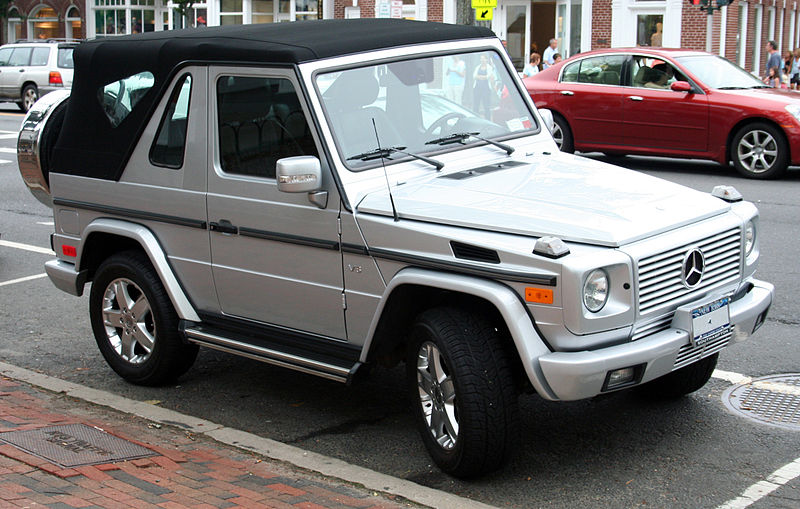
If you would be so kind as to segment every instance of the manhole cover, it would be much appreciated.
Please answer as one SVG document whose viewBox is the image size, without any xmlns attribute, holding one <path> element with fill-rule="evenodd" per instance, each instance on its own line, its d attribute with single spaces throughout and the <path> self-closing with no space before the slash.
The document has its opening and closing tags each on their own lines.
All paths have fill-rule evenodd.
<svg viewBox="0 0 800 509">
<path fill-rule="evenodd" d="M 800 430 L 800 374 L 776 375 L 755 379 L 745 384 L 736 385 L 726 390 L 722 395 L 723 401 L 728 408 L 734 412 L 755 421 L 774 426 L 796 430 Z"/>
<path fill-rule="evenodd" d="M 156 453 L 146 448 L 114 436 L 98 429 L 81 424 L 71 424 L 31 430 L 0 433 L 0 441 L 10 444 L 26 452 L 65 468 L 136 459 L 156 455 Z"/>
</svg>

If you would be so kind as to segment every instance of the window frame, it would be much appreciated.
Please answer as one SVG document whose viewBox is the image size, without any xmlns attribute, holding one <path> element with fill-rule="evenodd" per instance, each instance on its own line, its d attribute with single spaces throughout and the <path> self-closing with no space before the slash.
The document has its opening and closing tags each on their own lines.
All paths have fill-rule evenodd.
<svg viewBox="0 0 800 509">
<path fill-rule="evenodd" d="M 157 129 L 153 138 L 150 149 L 148 153 L 148 158 L 151 164 L 158 167 L 178 170 L 183 168 L 186 152 L 189 120 L 189 116 L 191 111 L 192 96 L 194 92 L 194 80 L 191 72 L 185 72 L 175 81 Z M 171 106 L 175 103 L 176 106 L 187 78 L 189 79 L 189 96 L 186 106 L 186 116 L 187 124 L 183 134 L 182 148 L 180 161 L 177 165 L 154 160 L 154 154 L 162 131 L 172 119 L 176 109 Z"/>
</svg>

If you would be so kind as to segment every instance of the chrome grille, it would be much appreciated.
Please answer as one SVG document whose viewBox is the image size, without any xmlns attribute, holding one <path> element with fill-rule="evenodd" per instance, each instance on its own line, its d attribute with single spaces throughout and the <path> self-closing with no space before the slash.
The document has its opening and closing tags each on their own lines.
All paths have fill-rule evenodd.
<svg viewBox="0 0 800 509">
<path fill-rule="evenodd" d="M 689 243 L 662 253 L 641 259 L 638 265 L 639 291 L 638 311 L 640 315 L 662 308 L 676 305 L 677 301 L 694 292 L 702 291 L 711 287 L 734 280 L 741 274 L 741 228 L 737 227 L 696 242 Z M 683 258 L 691 247 L 697 247 L 702 251 L 705 258 L 705 267 L 702 279 L 696 288 L 689 289 L 684 286 L 681 279 Z"/>
<path fill-rule="evenodd" d="M 693 347 L 691 343 L 684 346 L 680 349 L 673 368 L 675 370 L 714 354 L 724 349 L 728 344 L 732 335 L 732 327 L 729 327 L 726 331 L 716 338 L 700 346 Z"/>
</svg>

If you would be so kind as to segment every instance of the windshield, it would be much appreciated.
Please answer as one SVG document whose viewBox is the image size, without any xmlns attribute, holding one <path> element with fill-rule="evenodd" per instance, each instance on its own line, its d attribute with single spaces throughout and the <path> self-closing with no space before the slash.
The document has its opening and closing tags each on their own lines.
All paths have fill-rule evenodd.
<svg viewBox="0 0 800 509">
<path fill-rule="evenodd" d="M 721 57 L 712 55 L 692 56 L 675 58 L 707 86 L 716 89 L 727 89 L 760 88 L 765 87 L 764 83 L 740 67 Z"/>
<path fill-rule="evenodd" d="M 528 132 L 538 129 L 534 118 L 499 55 L 491 50 L 451 55 L 421 58 L 327 73 L 318 73 L 315 81 L 341 157 L 352 170 L 359 170 L 379 166 L 381 157 L 386 164 L 399 159 L 408 159 L 409 155 L 448 150 L 461 144 L 485 143 L 485 139 L 494 139 Z M 455 143 L 435 143 L 445 136 L 468 133 Z M 385 149 L 398 148 L 387 155 Z"/>
</svg>

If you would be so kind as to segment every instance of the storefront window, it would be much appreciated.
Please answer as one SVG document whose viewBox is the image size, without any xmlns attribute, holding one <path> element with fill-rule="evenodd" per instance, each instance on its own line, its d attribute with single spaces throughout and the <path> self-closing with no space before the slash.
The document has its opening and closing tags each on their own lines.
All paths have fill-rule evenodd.
<svg viewBox="0 0 800 509">
<path fill-rule="evenodd" d="M 295 0 L 295 20 L 304 20 L 317 19 L 317 14 L 318 4 L 317 0 Z"/>
<path fill-rule="evenodd" d="M 34 19 L 29 19 L 29 36 L 36 39 L 42 39 L 57 38 L 59 34 L 58 26 L 59 22 L 57 13 L 52 8 L 46 7 L 42 7 L 30 17 Z"/>
<path fill-rule="evenodd" d="M 65 19 L 66 30 L 65 34 L 68 39 L 80 39 L 84 38 L 83 28 L 80 16 L 80 13 L 77 8 L 78 7 L 73 6 L 68 9 Z"/>
<path fill-rule="evenodd" d="M 272 23 L 275 21 L 274 16 L 274 0 L 252 0 L 252 23 Z"/>
<path fill-rule="evenodd" d="M 222 0 L 220 8 L 220 25 L 239 25 L 243 24 L 243 0 Z"/>
<path fill-rule="evenodd" d="M 637 46 L 649 46 L 662 47 L 663 21 L 663 15 L 659 14 L 646 14 L 637 16 Z"/>
</svg>

